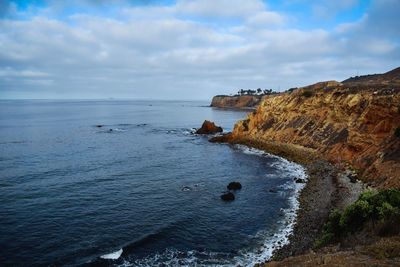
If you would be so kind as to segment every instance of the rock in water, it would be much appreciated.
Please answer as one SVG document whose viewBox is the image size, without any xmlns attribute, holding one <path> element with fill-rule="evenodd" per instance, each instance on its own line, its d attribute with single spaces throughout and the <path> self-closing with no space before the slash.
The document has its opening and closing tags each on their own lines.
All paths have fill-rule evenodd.
<svg viewBox="0 0 400 267">
<path fill-rule="evenodd" d="M 296 183 L 306 183 L 306 181 L 304 179 L 300 178 L 296 178 L 294 179 Z"/>
<path fill-rule="evenodd" d="M 241 186 L 240 182 L 233 182 L 229 183 L 227 187 L 229 191 L 230 190 L 238 190 L 242 188 L 242 184 Z"/>
<path fill-rule="evenodd" d="M 230 192 L 227 192 L 221 195 L 221 199 L 225 201 L 233 201 L 235 198 L 234 194 Z"/>
<path fill-rule="evenodd" d="M 224 130 L 220 127 L 215 125 L 214 122 L 213 122 L 206 120 L 205 120 L 202 125 L 195 133 L 198 134 L 211 134 L 221 132 Z"/>
</svg>

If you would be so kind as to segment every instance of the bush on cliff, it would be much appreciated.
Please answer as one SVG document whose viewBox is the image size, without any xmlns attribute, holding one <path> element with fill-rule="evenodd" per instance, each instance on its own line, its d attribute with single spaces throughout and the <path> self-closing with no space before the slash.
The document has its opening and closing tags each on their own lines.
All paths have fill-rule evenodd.
<svg viewBox="0 0 400 267">
<path fill-rule="evenodd" d="M 322 237 L 314 243 L 316 247 L 321 247 L 328 244 L 338 242 L 342 238 L 349 234 L 360 230 L 369 222 L 371 222 L 377 234 L 383 236 L 399 234 L 400 216 L 400 190 L 396 189 L 388 189 L 377 192 L 367 191 L 362 194 L 357 201 L 350 205 L 342 212 L 336 210 L 332 211 L 324 227 Z"/>
<path fill-rule="evenodd" d="M 303 92 L 302 95 L 303 96 L 308 98 L 313 96 L 313 92 L 309 90 L 307 90 Z"/>
<path fill-rule="evenodd" d="M 396 137 L 400 137 L 400 127 L 397 127 L 395 131 L 395 135 Z"/>
</svg>

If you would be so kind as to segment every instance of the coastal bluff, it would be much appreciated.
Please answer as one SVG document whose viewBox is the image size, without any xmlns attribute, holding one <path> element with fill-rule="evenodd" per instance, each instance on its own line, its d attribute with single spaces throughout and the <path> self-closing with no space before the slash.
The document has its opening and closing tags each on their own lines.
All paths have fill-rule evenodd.
<svg viewBox="0 0 400 267">
<path fill-rule="evenodd" d="M 236 123 L 233 132 L 225 136 L 223 141 L 242 143 L 247 141 L 256 142 L 273 142 L 277 144 L 287 144 L 304 147 L 337 165 L 352 169 L 357 173 L 358 178 L 376 187 L 385 188 L 395 187 L 400 189 L 400 68 L 384 74 L 370 75 L 353 78 L 340 82 L 330 81 L 299 88 L 293 91 L 263 97 L 256 110 L 248 115 L 246 119 Z"/>
<path fill-rule="evenodd" d="M 210 105 L 211 107 L 224 108 L 250 109 L 255 109 L 261 102 L 264 96 L 260 95 L 250 95 L 234 96 L 222 95 L 218 95 L 213 97 Z"/>
</svg>

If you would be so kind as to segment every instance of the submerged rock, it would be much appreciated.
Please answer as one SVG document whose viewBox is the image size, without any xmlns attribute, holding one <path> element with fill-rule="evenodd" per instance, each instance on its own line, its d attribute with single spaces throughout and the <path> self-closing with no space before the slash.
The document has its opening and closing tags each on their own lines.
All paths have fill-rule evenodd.
<svg viewBox="0 0 400 267">
<path fill-rule="evenodd" d="M 96 125 L 96 127 L 100 128 L 104 126 L 105 125 Z"/>
<path fill-rule="evenodd" d="M 230 182 L 227 187 L 229 191 L 230 190 L 238 190 L 242 188 L 242 186 L 240 182 Z"/>
<path fill-rule="evenodd" d="M 227 192 L 225 193 L 220 196 L 222 200 L 227 201 L 233 201 L 235 198 L 234 194 L 230 192 Z"/>
<path fill-rule="evenodd" d="M 198 134 L 211 134 L 221 132 L 223 131 L 222 127 L 216 126 L 215 123 L 207 120 L 205 120 L 202 125 L 195 133 Z"/>
<path fill-rule="evenodd" d="M 181 189 L 181 191 L 185 192 L 193 190 L 188 186 L 183 186 Z"/>
</svg>

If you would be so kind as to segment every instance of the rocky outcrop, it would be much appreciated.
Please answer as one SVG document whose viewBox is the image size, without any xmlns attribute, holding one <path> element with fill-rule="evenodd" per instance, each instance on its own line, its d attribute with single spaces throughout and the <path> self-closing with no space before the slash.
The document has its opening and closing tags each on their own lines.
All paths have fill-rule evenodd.
<svg viewBox="0 0 400 267">
<path fill-rule="evenodd" d="M 220 196 L 222 200 L 227 201 L 231 201 L 235 200 L 235 198 L 234 194 L 230 192 L 227 192 L 225 193 Z"/>
<path fill-rule="evenodd" d="M 207 120 L 205 120 L 202 125 L 195 133 L 198 134 L 209 134 L 218 133 L 223 131 L 222 127 L 216 126 L 215 123 Z"/>
<path fill-rule="evenodd" d="M 221 95 L 217 96 L 214 96 L 211 103 L 210 107 L 227 108 L 250 108 L 248 109 L 254 108 L 260 103 L 263 97 L 264 96 L 258 95 L 254 95 L 232 96 Z"/>
<path fill-rule="evenodd" d="M 225 141 L 233 142 L 245 139 L 254 142 L 272 142 L 276 144 L 289 144 L 304 147 L 341 166 L 346 166 L 354 168 L 361 179 L 379 187 L 400 187 L 400 137 L 396 135 L 400 126 L 400 88 L 393 86 L 388 92 L 386 87 L 363 87 L 361 82 L 356 85 L 331 81 L 320 83 L 278 95 L 266 96 L 255 112 L 248 114 L 248 118 L 237 123 L 231 135 L 224 137 Z"/>
<path fill-rule="evenodd" d="M 230 182 L 227 187 L 228 190 L 239 190 L 243 187 L 242 186 L 240 182 Z"/>
</svg>

